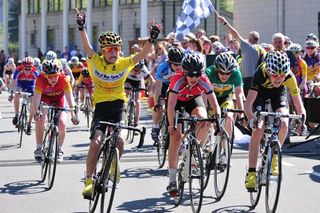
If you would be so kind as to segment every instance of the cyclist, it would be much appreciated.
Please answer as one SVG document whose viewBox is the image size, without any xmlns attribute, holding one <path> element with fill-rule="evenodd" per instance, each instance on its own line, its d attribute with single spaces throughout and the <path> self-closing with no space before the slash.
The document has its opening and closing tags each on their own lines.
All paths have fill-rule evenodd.
<svg viewBox="0 0 320 213">
<path fill-rule="evenodd" d="M 72 72 L 74 79 L 77 80 L 80 76 L 81 72 L 84 68 L 83 64 L 80 62 L 78 57 L 77 56 L 73 56 L 68 64 Z"/>
<path fill-rule="evenodd" d="M 69 66 L 68 65 L 67 59 L 63 58 L 60 59 L 60 60 L 62 67 L 62 73 L 66 76 L 69 81 L 72 87 L 75 82 L 75 80 L 72 74 L 72 72 Z"/>
<path fill-rule="evenodd" d="M 153 90 L 153 86 L 155 82 L 155 81 L 152 75 L 150 75 L 149 71 L 148 71 L 146 66 L 145 66 L 143 61 L 140 61 L 131 71 L 128 76 L 125 83 L 125 87 L 139 88 L 143 88 L 145 87 L 144 80 L 149 80 L 149 85 L 148 90 L 149 92 Z M 136 115 L 134 119 L 134 126 L 138 126 L 138 124 L 140 116 L 141 104 L 140 106 L 141 95 L 141 91 L 137 91 L 135 95 L 135 106 Z M 126 92 L 127 98 L 128 96 L 130 91 L 128 89 Z"/>
<path fill-rule="evenodd" d="M 8 88 L 9 94 L 8 100 L 11 102 L 13 98 L 13 90 L 14 84 L 12 80 L 13 78 L 13 74 L 16 70 L 17 67 L 16 66 L 14 62 L 14 58 L 9 58 L 7 63 L 4 67 L 3 75 L 3 79 L 6 84 Z"/>
<path fill-rule="evenodd" d="M 41 60 L 39 58 L 35 57 L 34 60 L 34 66 L 36 67 L 38 75 L 39 74 L 40 74 L 42 70 Z"/>
<path fill-rule="evenodd" d="M 90 76 L 89 72 L 87 68 L 84 68 L 81 72 L 80 76 L 76 82 L 76 85 L 79 86 L 83 87 L 85 88 L 80 88 L 80 102 L 81 100 L 80 110 L 84 110 L 84 89 L 87 89 L 89 94 L 90 100 L 91 101 L 92 101 L 91 99 L 93 92 L 93 81 L 91 77 Z M 92 106 L 92 104 L 89 105 Z"/>
<path fill-rule="evenodd" d="M 168 154 L 169 172 L 169 184 L 166 189 L 170 193 L 177 193 L 176 175 L 178 162 L 178 154 L 182 138 L 182 125 L 178 123 L 177 129 L 174 128 L 174 119 L 176 110 L 182 112 L 182 108 L 185 108 L 186 112 L 199 118 L 207 118 L 206 108 L 201 95 L 205 92 L 210 105 L 218 118 L 220 114 L 220 109 L 215 94 L 214 95 L 212 85 L 207 77 L 204 73 L 204 64 L 199 55 L 195 54 L 189 54 L 184 57 L 181 63 L 183 70 L 177 71 L 176 75 L 172 77 L 169 88 L 168 105 L 167 113 L 168 119 L 168 130 L 170 134 L 170 142 Z M 204 143 L 207 136 L 210 125 L 201 121 L 197 126 L 196 133 L 201 144 Z"/>
<path fill-rule="evenodd" d="M 154 91 L 154 102 L 155 104 L 153 114 L 153 124 L 151 132 L 151 136 L 154 141 L 154 146 L 157 146 L 158 141 L 158 137 L 160 130 L 159 124 L 163 113 L 164 100 L 166 99 L 167 90 L 168 90 L 170 82 L 170 78 L 179 70 L 181 70 L 181 62 L 184 56 L 184 52 L 181 48 L 173 47 L 169 49 L 168 55 L 168 59 L 160 64 L 157 69 L 155 76 L 156 79 Z"/>
<path fill-rule="evenodd" d="M 219 54 L 216 58 L 213 66 L 208 67 L 205 72 L 213 86 L 216 97 L 221 108 L 231 109 L 235 108 L 232 98 L 233 92 L 234 92 L 236 99 L 236 108 L 243 110 L 243 97 L 244 97 L 242 76 L 237 63 L 232 55 L 226 52 Z M 233 118 L 232 113 L 228 113 L 225 120 L 225 127 L 228 134 L 231 135 L 233 127 Z"/>
<path fill-rule="evenodd" d="M 42 71 L 36 82 L 34 100 L 31 107 L 32 112 L 30 113 L 33 115 L 36 122 L 35 130 L 36 132 L 36 149 L 34 152 L 34 156 L 36 160 L 42 159 L 42 145 L 44 133 L 46 117 L 48 110 L 44 110 L 41 117 L 37 112 L 41 101 L 46 105 L 54 106 L 59 107 L 64 107 L 64 96 L 67 101 L 70 108 L 76 107 L 75 105 L 70 83 L 67 79 L 62 73 L 62 67 L 58 60 L 45 60 L 42 64 Z M 64 155 L 62 148 L 66 133 L 67 112 L 61 110 L 59 117 L 59 121 L 58 126 L 59 130 L 58 147 L 58 156 L 57 161 L 62 163 Z M 76 126 L 79 122 L 75 112 L 71 113 L 72 118 L 71 120 Z"/>
<path fill-rule="evenodd" d="M 32 94 L 34 93 L 35 82 L 38 76 L 37 70 L 34 66 L 34 61 L 32 57 L 27 57 L 23 59 L 23 63 L 21 67 L 17 67 L 19 68 L 15 71 L 13 78 L 15 86 L 15 91 L 20 92 L 20 91 L 25 92 L 25 91 Z M 15 116 L 12 121 L 13 125 L 15 125 L 16 126 L 18 122 L 19 112 L 20 99 L 21 95 L 17 94 L 15 94 L 13 99 L 14 103 Z M 31 122 L 33 117 L 31 113 L 28 121 L 26 134 L 31 136 L 31 128 L 32 130 Z M 32 99 L 31 97 L 31 101 L 32 103 Z"/>
<path fill-rule="evenodd" d="M 317 49 L 319 45 L 318 42 L 312 39 L 310 39 L 305 42 L 306 53 L 304 57 L 303 58 L 306 62 L 308 67 L 307 72 L 307 81 L 309 81 L 313 82 L 314 80 L 318 81 L 319 80 L 318 76 L 320 72 L 320 53 L 317 52 Z M 319 96 L 320 94 L 320 89 L 319 87 L 315 87 L 314 89 L 316 94 Z"/>
<path fill-rule="evenodd" d="M 86 174 L 85 187 L 82 194 L 85 198 L 91 197 L 93 192 L 93 182 L 92 177 L 97 160 L 97 156 L 102 142 L 102 138 L 106 129 L 106 125 L 100 125 L 99 121 L 119 122 L 123 121 L 123 117 L 125 108 L 125 104 L 126 98 L 124 86 L 126 78 L 133 66 L 146 57 L 160 31 L 159 27 L 154 25 L 150 26 L 150 37 L 142 49 L 140 53 L 124 58 L 120 56 L 122 41 L 121 37 L 117 33 L 111 32 L 104 32 L 99 35 L 99 42 L 102 56 L 100 56 L 95 52 L 89 42 L 87 34 L 84 28 L 86 14 L 83 11 L 79 12 L 76 8 L 77 14 L 77 22 L 82 43 L 92 69 L 89 70 L 94 82 L 95 87 L 93 96 L 95 105 L 94 115 L 91 130 L 91 141 L 86 163 Z M 119 136 L 118 141 L 118 147 L 120 155 L 121 156 L 124 150 L 124 140 L 122 136 Z M 117 179 L 119 180 L 121 174 L 117 172 Z"/>
<path fill-rule="evenodd" d="M 286 53 L 282 51 L 272 51 L 267 54 L 266 61 L 264 62 L 258 67 L 253 79 L 244 107 L 245 113 L 249 121 L 250 126 L 253 128 L 252 134 L 249 146 L 249 168 L 246 177 L 245 186 L 248 191 L 256 191 L 256 166 L 259 147 L 259 143 L 263 136 L 264 130 L 264 121 L 260 120 L 253 126 L 254 116 L 253 109 L 257 109 L 258 106 L 264 111 L 265 100 L 270 99 L 271 101 L 272 110 L 281 113 L 289 113 L 288 107 L 286 89 L 285 87 L 288 87 L 290 91 L 293 103 L 295 107 L 297 114 L 301 115 L 306 113 L 300 96 L 300 92 L 294 75 L 290 68 L 290 64 L 289 59 Z M 287 135 L 288 127 L 288 119 L 282 119 L 279 134 L 280 143 L 283 144 Z M 272 163 L 271 174 L 277 175 L 277 159 L 272 157 Z"/>
</svg>

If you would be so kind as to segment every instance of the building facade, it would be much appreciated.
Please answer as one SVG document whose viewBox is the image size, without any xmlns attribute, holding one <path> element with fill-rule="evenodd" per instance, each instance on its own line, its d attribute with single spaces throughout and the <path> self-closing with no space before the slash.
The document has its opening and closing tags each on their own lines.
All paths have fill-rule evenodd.
<svg viewBox="0 0 320 213">
<path fill-rule="evenodd" d="M 21 0 L 21 5 L 23 4 L 26 10 L 25 20 L 23 20 L 23 8 L 21 8 L 21 15 L 19 25 L 19 29 L 24 29 L 22 25 L 26 25 L 25 34 L 20 30 L 19 44 L 25 42 L 25 48 L 29 55 L 37 55 L 37 48 L 41 48 L 42 52 L 49 50 L 64 50 L 64 46 L 68 46 L 70 50 L 77 46 L 82 50 L 82 45 L 80 40 L 76 21 L 75 8 L 81 8 L 87 11 L 91 11 L 91 18 L 86 20 L 87 24 L 91 26 L 88 31 L 91 42 L 95 50 L 98 50 L 97 38 L 101 32 L 113 30 L 114 14 L 117 14 L 117 31 L 120 35 L 124 43 L 122 48 L 125 55 L 129 54 L 129 41 L 136 40 L 141 37 L 141 20 L 148 24 L 154 19 L 156 23 L 160 23 L 163 27 L 160 38 L 164 38 L 169 33 L 173 31 L 176 20 L 180 12 L 183 1 L 181 0 L 176 1 L 168 0 L 154 0 L 150 1 L 144 0 L 77 0 L 73 1 L 53 0 L 31 0 L 27 1 Z M 218 29 L 216 27 L 216 17 L 212 13 L 206 20 L 202 22 L 199 28 L 203 28 L 207 31 L 209 35 L 216 34 Z M 147 22 L 141 18 L 141 5 L 143 1 L 147 1 Z M 219 12 L 232 22 L 232 14 L 222 11 Z M 116 10 L 112 3 L 119 1 Z M 64 33 L 67 33 L 67 42 L 64 42 Z M 67 32 L 64 32 L 64 26 L 67 26 Z M 217 33 L 224 35 L 225 31 Z M 44 42 L 43 34 L 47 36 Z M 20 53 L 20 57 L 25 56 Z M 45 11 L 42 5 L 45 5 Z"/>
<path fill-rule="evenodd" d="M 292 41 L 304 45 L 306 34 L 313 33 L 319 36 L 320 32 L 320 0 L 314 0 L 303 1 L 299 0 L 261 0 L 257 1 L 249 0 L 236 0 L 234 3 L 234 9 L 233 18 L 235 28 L 239 31 L 242 36 L 246 36 L 249 32 L 254 30 L 259 32 L 261 42 L 271 43 L 272 35 L 275 33 L 280 32 L 291 38 Z"/>
</svg>

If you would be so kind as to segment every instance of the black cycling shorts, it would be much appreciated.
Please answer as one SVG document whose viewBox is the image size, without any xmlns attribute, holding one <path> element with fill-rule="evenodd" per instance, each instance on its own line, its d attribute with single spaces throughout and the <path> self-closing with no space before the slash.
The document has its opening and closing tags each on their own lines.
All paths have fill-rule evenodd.
<svg viewBox="0 0 320 213">
<path fill-rule="evenodd" d="M 268 93 L 266 89 L 265 88 L 264 92 L 259 92 L 253 105 L 254 108 L 253 109 L 254 112 L 257 111 L 257 107 L 259 107 L 260 106 L 262 111 L 263 111 L 267 110 L 265 108 L 266 100 L 270 98 L 271 102 L 272 110 L 275 112 L 277 109 L 282 108 L 288 108 L 288 103 L 286 90 L 284 89 L 280 91 L 279 89 L 276 94 L 275 91 L 276 90 L 269 90 Z"/>
<path fill-rule="evenodd" d="M 129 85 L 133 88 L 138 88 L 136 89 L 141 88 L 142 88 L 142 81 L 140 80 L 141 81 L 137 81 L 130 79 L 127 78 L 125 82 L 126 83 L 131 84 Z"/>
<path fill-rule="evenodd" d="M 104 124 L 100 124 L 99 121 L 104 121 L 116 123 L 120 122 L 124 120 L 125 104 L 123 100 L 116 100 L 114 101 L 109 101 L 98 103 L 95 105 L 95 109 L 94 114 L 91 125 L 91 130 L 90 139 L 93 139 L 96 130 L 101 130 L 104 134 L 106 130 L 106 125 Z"/>
<path fill-rule="evenodd" d="M 184 108 L 186 112 L 190 115 L 191 115 L 193 110 L 197 107 L 201 107 L 205 108 L 205 104 L 204 103 L 201 95 L 195 98 L 188 101 L 177 101 L 177 103 L 175 109 L 182 113 L 183 113 L 183 108 Z"/>
</svg>

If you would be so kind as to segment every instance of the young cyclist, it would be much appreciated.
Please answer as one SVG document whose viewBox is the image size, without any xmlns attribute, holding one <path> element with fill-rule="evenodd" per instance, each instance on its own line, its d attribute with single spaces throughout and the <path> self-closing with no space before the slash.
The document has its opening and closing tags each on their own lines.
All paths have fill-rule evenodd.
<svg viewBox="0 0 320 213">
<path fill-rule="evenodd" d="M 146 57 L 160 31 L 159 27 L 154 25 L 150 26 L 150 37 L 144 46 L 140 53 L 124 58 L 120 56 L 122 41 L 121 37 L 117 33 L 111 32 L 105 32 L 100 34 L 99 41 L 101 52 L 100 56 L 95 52 L 89 42 L 87 34 L 85 30 L 85 12 L 79 12 L 76 8 L 77 14 L 77 22 L 82 43 L 88 58 L 88 62 L 92 68 L 90 74 L 94 82 L 95 89 L 93 95 L 95 106 L 94 116 L 92 124 L 91 141 L 86 163 L 86 174 L 85 187 L 82 194 L 85 198 L 91 198 L 93 191 L 93 182 L 92 177 L 97 160 L 97 156 L 101 145 L 102 139 L 106 129 L 106 125 L 99 124 L 99 121 L 119 122 L 123 121 L 126 97 L 124 86 L 126 78 L 133 66 Z M 124 138 L 120 135 L 118 139 L 118 147 L 120 155 L 121 156 L 124 150 Z M 115 175 L 120 178 L 120 174 Z"/>
<path fill-rule="evenodd" d="M 159 125 L 163 111 L 163 107 L 165 103 L 170 82 L 170 78 L 179 70 L 181 70 L 181 62 L 184 56 L 184 52 L 181 48 L 173 47 L 168 50 L 168 59 L 160 64 L 157 69 L 155 76 L 156 79 L 154 91 L 154 102 L 155 104 L 153 114 L 153 124 L 151 134 L 151 136 L 154 141 L 154 146 L 157 146 L 160 129 Z"/>
<path fill-rule="evenodd" d="M 76 80 L 80 77 L 81 71 L 85 68 L 82 63 L 83 62 L 80 62 L 78 57 L 77 56 L 73 56 L 68 64 L 72 72 L 74 79 Z"/>
<path fill-rule="evenodd" d="M 213 66 L 208 67 L 205 73 L 208 77 L 213 86 L 215 95 L 216 95 L 219 104 L 221 108 L 234 109 L 234 104 L 232 99 L 233 91 L 236 98 L 236 108 L 243 110 L 243 97 L 244 97 L 242 76 L 237 63 L 232 55 L 226 52 L 219 54 L 216 58 Z M 231 135 L 233 127 L 233 118 L 232 113 L 228 113 L 225 120 L 225 127 L 228 134 Z"/>
<path fill-rule="evenodd" d="M 70 108 L 76 107 L 75 105 L 70 83 L 66 77 L 62 73 L 62 68 L 60 63 L 58 59 L 54 60 L 45 60 L 42 64 L 42 71 L 36 82 L 34 100 L 31 107 L 32 113 L 36 122 L 36 128 L 35 126 L 36 136 L 36 149 L 34 152 L 34 156 L 36 160 L 41 159 L 42 157 L 42 144 L 44 135 L 45 123 L 48 111 L 49 110 L 44 110 L 41 117 L 37 112 L 41 101 L 46 105 L 61 107 L 64 107 L 64 97 L 65 97 Z M 67 114 L 65 111 L 61 111 L 59 117 L 59 121 L 58 126 L 59 130 L 58 147 L 58 156 L 57 161 L 62 163 L 64 155 L 62 148 L 65 139 L 66 131 Z M 72 112 L 71 115 L 72 116 L 71 120 L 76 126 L 79 122 L 75 112 Z"/>
<path fill-rule="evenodd" d="M 85 88 L 80 88 L 80 102 L 81 100 L 80 110 L 84 110 L 84 90 L 87 89 L 89 94 L 90 100 L 90 102 L 92 97 L 93 91 L 93 81 L 91 77 L 90 76 L 89 72 L 87 68 L 84 68 L 81 72 L 81 74 L 77 81 L 76 82 L 76 86 L 84 87 Z M 91 102 L 90 106 L 93 106 Z"/>
<path fill-rule="evenodd" d="M 149 71 L 148 71 L 146 66 L 145 66 L 143 61 L 140 61 L 131 71 L 128 76 L 125 83 L 125 87 L 139 88 L 143 88 L 145 87 L 144 80 L 149 80 L 149 85 L 148 90 L 150 93 L 153 89 L 153 86 L 155 82 L 155 81 L 152 75 L 150 75 Z M 141 91 L 137 91 L 135 95 L 135 106 L 136 114 L 134 122 L 134 126 L 138 126 L 138 124 L 140 116 L 141 104 L 140 106 L 141 95 Z M 126 92 L 128 98 L 128 96 L 130 91 L 128 90 Z"/>
<path fill-rule="evenodd" d="M 64 74 L 67 78 L 69 81 L 72 87 L 74 85 L 75 81 L 74 77 L 73 76 L 72 72 L 69 66 L 68 65 L 67 59 L 63 58 L 60 59 L 60 60 L 62 67 L 62 74 Z"/>
<path fill-rule="evenodd" d="M 15 91 L 18 92 L 22 91 L 23 92 L 27 92 L 33 94 L 34 92 L 35 82 L 38 76 L 37 70 L 34 66 L 34 61 L 32 57 L 27 57 L 23 59 L 23 63 L 21 67 L 17 67 L 19 68 L 15 71 L 13 78 L 15 86 Z M 17 126 L 19 114 L 20 99 L 21 95 L 17 93 L 16 93 L 13 98 L 14 104 L 15 116 L 12 121 L 13 125 Z M 26 134 L 31 136 L 32 125 L 31 127 L 31 122 L 33 117 L 31 113 L 30 114 L 29 119 L 28 121 Z M 31 97 L 31 103 L 32 101 L 33 97 L 32 99 Z"/>
<path fill-rule="evenodd" d="M 9 94 L 8 100 L 11 102 L 13 98 L 13 94 L 14 82 L 12 81 L 13 79 L 13 75 L 17 68 L 14 62 L 14 58 L 9 58 L 7 63 L 4 67 L 3 75 L 3 79 L 6 84 L 8 88 Z"/>
<path fill-rule="evenodd" d="M 272 51 L 267 54 L 266 61 L 264 62 L 258 67 L 253 79 L 244 107 L 245 113 L 249 121 L 249 125 L 253 128 L 252 134 L 249 146 L 249 167 L 245 182 L 245 186 L 248 191 L 256 191 L 256 166 L 259 147 L 259 143 L 263 136 L 264 130 L 264 120 L 258 121 L 257 125 L 253 125 L 254 117 L 254 112 L 257 107 L 261 107 L 262 110 L 265 110 L 265 100 L 270 99 L 271 101 L 272 110 L 276 112 L 285 113 L 289 112 L 288 107 L 286 89 L 287 86 L 290 91 L 293 103 L 295 107 L 297 114 L 306 114 L 300 95 L 300 92 L 294 75 L 290 69 L 290 64 L 289 59 L 286 53 L 282 51 Z M 287 135 L 288 127 L 288 119 L 282 119 L 279 134 L 280 143 L 283 144 Z M 277 175 L 278 167 L 276 158 L 272 158 L 271 174 Z"/>
<path fill-rule="evenodd" d="M 182 125 L 178 123 L 177 129 L 174 128 L 174 119 L 176 110 L 182 111 L 182 107 L 185 108 L 186 112 L 199 118 L 207 118 L 207 111 L 201 95 L 205 93 L 208 101 L 216 116 L 219 117 L 221 113 L 215 94 L 214 95 L 212 85 L 206 75 L 203 73 L 204 69 L 204 64 L 199 55 L 193 54 L 189 54 L 183 58 L 181 63 L 183 70 L 179 71 L 173 76 L 169 87 L 168 106 L 167 112 L 168 120 L 168 130 L 170 134 L 170 141 L 168 153 L 169 175 L 169 185 L 167 186 L 167 190 L 170 194 L 177 192 L 176 176 L 178 161 L 178 154 L 182 138 Z M 210 125 L 204 122 L 201 122 L 197 124 L 196 134 L 201 144 L 204 144 L 206 138 L 209 130 Z"/>
</svg>

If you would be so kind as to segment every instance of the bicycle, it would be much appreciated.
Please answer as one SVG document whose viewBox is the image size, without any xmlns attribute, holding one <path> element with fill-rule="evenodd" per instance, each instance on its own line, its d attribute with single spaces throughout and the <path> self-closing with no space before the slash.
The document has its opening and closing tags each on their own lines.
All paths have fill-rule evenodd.
<svg viewBox="0 0 320 213">
<path fill-rule="evenodd" d="M 37 159 L 41 165 L 41 181 L 39 182 L 44 182 L 48 175 L 48 190 L 50 190 L 53 186 L 54 181 L 55 177 L 57 161 L 58 153 L 58 139 L 59 135 L 58 128 L 59 116 L 61 111 L 76 111 L 76 108 L 57 107 L 40 104 L 39 109 L 41 117 L 43 109 L 48 109 L 48 116 L 49 118 L 45 130 L 45 135 L 42 144 L 43 159 Z"/>
<path fill-rule="evenodd" d="M 215 129 L 218 129 L 212 124 L 206 141 L 203 147 L 204 174 L 204 189 L 206 188 L 209 182 L 211 170 L 215 171 L 214 172 L 214 189 L 217 199 L 221 199 L 223 196 L 226 190 L 228 182 L 230 170 L 230 161 L 231 157 L 234 138 L 234 124 L 232 130 L 231 137 L 229 136 L 224 127 L 226 118 L 227 112 L 240 113 L 244 110 L 230 109 L 222 109 L 222 117 L 220 122 L 221 130 L 220 134 L 217 134 Z"/>
<path fill-rule="evenodd" d="M 178 193 L 175 197 L 175 204 L 178 205 L 180 204 L 183 196 L 184 190 L 184 185 L 187 181 L 189 184 L 189 193 L 192 211 L 195 212 L 200 212 L 202 203 L 203 195 L 203 191 L 204 181 L 203 177 L 204 173 L 203 168 L 203 163 L 200 144 L 196 136 L 196 130 L 197 122 L 215 122 L 217 119 L 207 118 L 198 118 L 194 116 L 186 117 L 179 117 L 180 112 L 177 112 L 175 119 L 175 127 L 176 129 L 178 121 L 188 122 L 189 126 L 185 133 L 183 137 L 182 144 L 183 149 L 182 152 L 182 160 L 179 166 L 177 171 L 178 187 Z"/>
<path fill-rule="evenodd" d="M 100 204 L 100 208 L 101 212 L 110 212 L 111 210 L 117 183 L 117 174 L 119 170 L 118 166 L 119 164 L 119 155 L 117 147 L 117 139 L 121 129 L 124 129 L 141 133 L 140 134 L 140 141 L 145 139 L 144 138 L 146 130 L 143 126 L 142 130 L 138 128 L 129 126 L 125 126 L 121 124 L 102 121 L 99 123 L 107 125 L 107 131 L 104 137 L 103 141 L 104 141 L 97 158 L 98 160 L 95 172 L 93 176 L 94 189 L 92 197 L 86 199 L 89 199 L 89 211 L 90 213 L 94 212 L 96 208 L 101 194 Z M 109 189 L 112 190 L 107 194 Z M 111 164 L 114 164 L 113 168 Z"/>
<path fill-rule="evenodd" d="M 136 101 L 136 93 L 147 89 L 142 88 L 126 87 L 125 86 L 125 90 L 130 90 L 130 92 L 127 105 L 126 108 L 126 114 L 125 125 L 128 126 L 135 126 L 135 122 L 136 112 L 135 110 L 136 106 L 135 99 Z M 134 131 L 128 130 L 127 130 L 126 139 L 127 143 L 131 144 L 133 142 L 134 138 Z M 143 146 L 144 141 L 139 141 L 142 143 L 139 143 L 137 147 L 140 148 Z"/>
<path fill-rule="evenodd" d="M 93 88 L 95 86 L 88 86 L 90 87 L 82 86 L 78 86 L 78 89 L 85 88 L 84 101 L 83 105 L 80 110 L 84 113 L 86 120 L 88 129 L 90 126 L 90 118 L 94 117 L 93 116 L 93 107 L 90 95 L 88 90 L 89 88 Z"/>
<path fill-rule="evenodd" d="M 304 122 L 304 115 L 285 114 L 277 112 L 270 112 L 271 106 L 270 101 L 267 101 L 266 106 L 267 111 L 261 111 L 261 106 L 256 113 L 256 117 L 255 122 L 259 121 L 260 119 L 264 119 L 265 123 L 265 127 L 263 139 L 260 142 L 260 155 L 259 164 L 257 172 L 256 185 L 257 185 L 256 189 L 250 192 L 250 200 L 252 208 L 255 208 L 259 201 L 262 189 L 262 185 L 266 187 L 265 193 L 265 197 L 266 213 L 275 212 L 277 207 L 279 198 L 282 179 L 282 156 L 281 147 L 278 136 L 281 120 L 283 118 L 295 119 L 300 120 Z M 272 164 L 273 160 L 277 164 L 277 168 L 275 171 L 271 171 Z"/>
<path fill-rule="evenodd" d="M 18 128 L 18 134 L 20 135 L 19 139 L 20 138 L 18 147 L 19 149 L 22 145 L 23 134 L 25 133 L 26 135 L 28 119 L 27 113 L 27 109 L 30 102 L 30 96 L 34 95 L 32 93 L 24 92 L 16 92 L 16 95 L 22 95 L 22 99 L 21 108 L 16 127 Z"/>
</svg>

